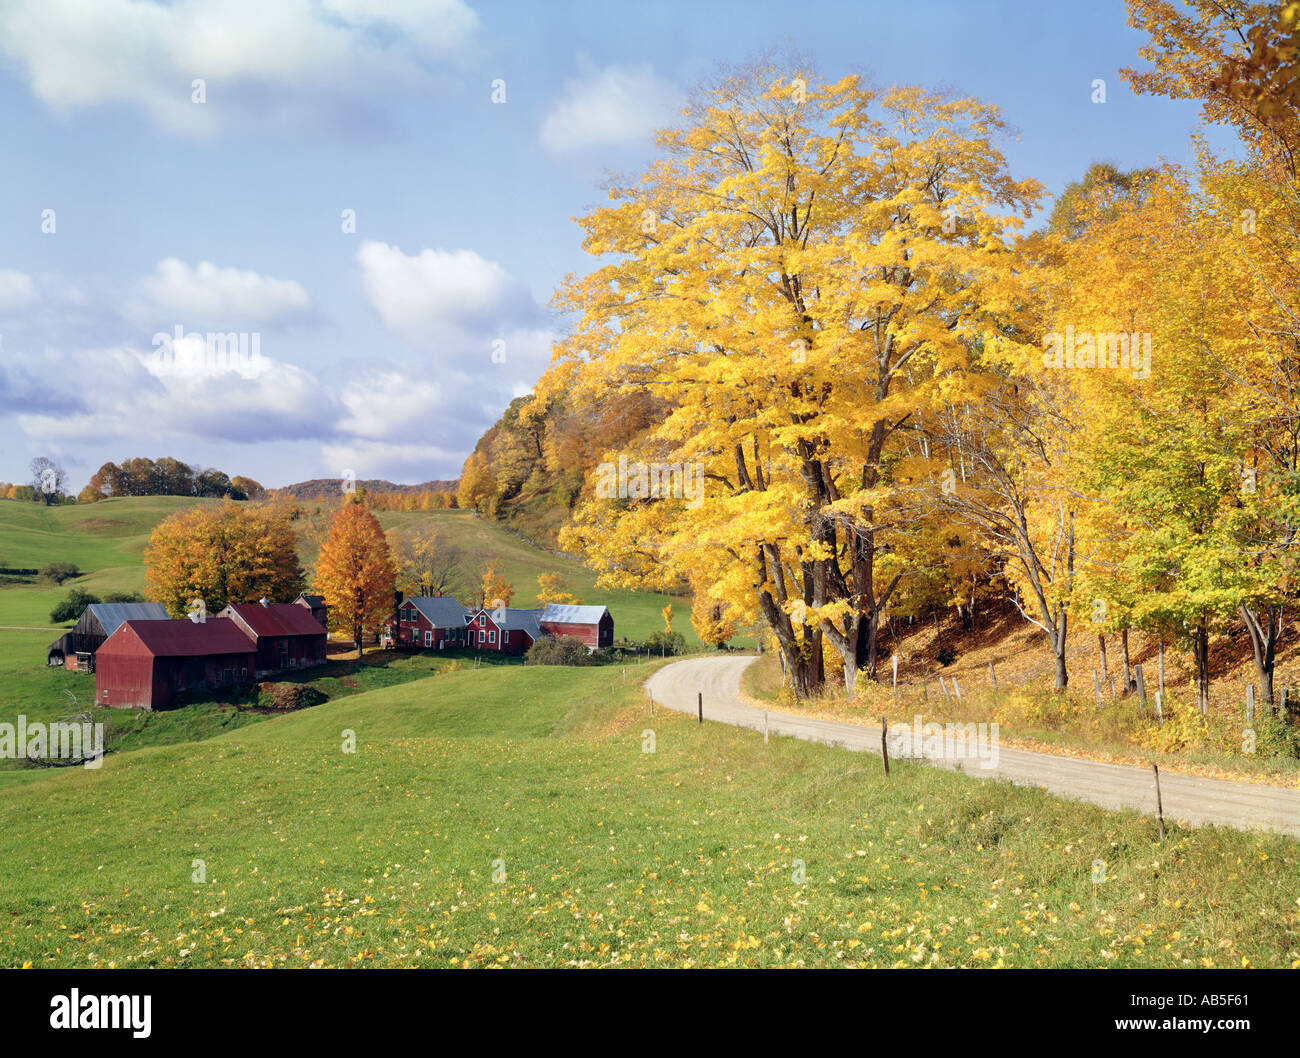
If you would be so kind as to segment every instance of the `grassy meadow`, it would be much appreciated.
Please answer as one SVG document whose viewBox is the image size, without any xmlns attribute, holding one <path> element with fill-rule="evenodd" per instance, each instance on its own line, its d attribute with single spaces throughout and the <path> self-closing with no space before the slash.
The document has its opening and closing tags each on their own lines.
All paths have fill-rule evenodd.
<svg viewBox="0 0 1300 1058">
<path fill-rule="evenodd" d="M 453 672 L 355 695 L 198 741 L 113 754 L 99 771 L 22 772 L 6 781 L 0 801 L 0 965 L 33 966 L 1300 966 L 1300 845 L 1282 837 L 1174 827 L 1162 846 L 1150 821 L 900 761 L 887 781 L 875 758 L 658 713 L 650 720 L 635 679 L 612 684 L 609 669 L 558 670 L 506 666 Z"/>
</svg>

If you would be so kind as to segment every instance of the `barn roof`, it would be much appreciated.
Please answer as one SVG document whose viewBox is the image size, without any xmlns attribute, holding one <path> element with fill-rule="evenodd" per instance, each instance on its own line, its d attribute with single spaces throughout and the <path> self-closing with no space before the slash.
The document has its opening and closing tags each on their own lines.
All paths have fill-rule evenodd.
<svg viewBox="0 0 1300 1058">
<path fill-rule="evenodd" d="M 318 636 L 326 633 L 326 629 L 312 615 L 310 610 L 295 604 L 269 604 L 264 606 L 258 603 L 230 604 L 222 612 L 231 611 L 239 616 L 258 637 L 276 637 L 309 635 Z"/>
<path fill-rule="evenodd" d="M 428 596 L 426 597 L 412 597 L 405 600 L 403 605 L 410 604 L 421 612 L 435 628 L 457 628 L 465 626 L 467 609 L 451 596 Z"/>
<path fill-rule="evenodd" d="M 302 593 L 297 598 L 305 602 L 312 608 L 320 608 L 325 606 L 325 598 L 321 595 L 308 594 Z"/>
<path fill-rule="evenodd" d="M 576 624 L 597 624 L 608 611 L 607 607 L 590 605 L 564 605 L 551 603 L 547 605 L 541 613 L 540 621 L 551 623 Z"/>
<path fill-rule="evenodd" d="M 134 633 L 149 653 L 157 657 L 204 656 L 253 652 L 255 648 L 251 639 L 230 620 L 218 617 L 211 617 L 200 624 L 189 620 L 127 620 L 100 650 L 112 653 L 114 646 L 122 645 L 125 632 Z"/>
<path fill-rule="evenodd" d="M 87 608 L 93 615 L 102 628 L 106 636 L 112 635 L 121 624 L 129 620 L 166 620 L 170 617 L 163 604 L 152 602 L 142 603 L 91 603 Z"/>
</svg>

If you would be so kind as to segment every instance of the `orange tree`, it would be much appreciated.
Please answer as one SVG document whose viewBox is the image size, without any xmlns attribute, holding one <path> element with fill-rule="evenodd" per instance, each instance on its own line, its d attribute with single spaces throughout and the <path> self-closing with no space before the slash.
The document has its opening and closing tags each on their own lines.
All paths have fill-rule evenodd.
<svg viewBox="0 0 1300 1058">
<path fill-rule="evenodd" d="M 397 575 L 387 539 L 377 518 L 361 501 L 350 499 L 341 506 L 332 520 L 328 537 L 320 551 L 315 578 L 315 590 L 326 598 L 331 630 L 350 633 L 357 644 L 358 657 L 363 653 L 363 635 L 366 628 L 377 628 L 393 609 Z"/>
</svg>

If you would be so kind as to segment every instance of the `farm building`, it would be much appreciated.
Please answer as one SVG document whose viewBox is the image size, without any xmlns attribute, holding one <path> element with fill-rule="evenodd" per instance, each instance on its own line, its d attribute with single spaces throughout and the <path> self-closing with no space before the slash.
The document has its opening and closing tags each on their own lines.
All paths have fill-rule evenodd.
<svg viewBox="0 0 1300 1058">
<path fill-rule="evenodd" d="M 294 603 L 274 604 L 264 601 L 259 603 L 230 604 L 219 612 L 218 617 L 228 619 L 256 645 L 255 673 L 258 677 L 287 670 L 324 664 L 326 657 L 327 631 L 305 607 Z"/>
<path fill-rule="evenodd" d="M 542 610 L 508 608 L 501 610 L 483 608 L 470 613 L 467 629 L 469 646 L 479 650 L 513 653 L 526 651 L 535 641 L 545 635 L 539 623 Z"/>
<path fill-rule="evenodd" d="M 322 627 L 328 628 L 328 609 L 323 596 L 316 595 L 301 594 L 294 600 L 292 604 L 307 608 Z"/>
<path fill-rule="evenodd" d="M 97 650 L 95 671 L 96 705 L 123 708 L 161 709 L 168 706 L 184 691 L 244 685 L 254 680 L 256 651 L 252 640 L 231 620 L 218 617 L 199 623 L 183 620 L 127 620 Z"/>
<path fill-rule="evenodd" d="M 610 647 L 614 640 L 614 622 L 609 610 L 603 606 L 592 606 L 548 604 L 540 615 L 539 622 L 542 632 L 552 636 L 569 636 L 579 640 L 591 650 Z"/>
<path fill-rule="evenodd" d="M 445 646 L 464 647 L 467 642 L 466 625 L 471 612 L 450 596 L 437 595 L 406 598 L 396 606 L 398 628 L 395 636 L 391 618 L 385 625 L 386 635 L 397 645 L 441 649 Z"/>
<path fill-rule="evenodd" d="M 94 656 L 99 647 L 127 620 L 167 620 L 169 616 L 165 608 L 159 603 L 96 603 L 87 606 L 74 626 L 51 645 L 47 652 L 47 664 L 80 671 L 93 672 L 95 668 Z"/>
</svg>

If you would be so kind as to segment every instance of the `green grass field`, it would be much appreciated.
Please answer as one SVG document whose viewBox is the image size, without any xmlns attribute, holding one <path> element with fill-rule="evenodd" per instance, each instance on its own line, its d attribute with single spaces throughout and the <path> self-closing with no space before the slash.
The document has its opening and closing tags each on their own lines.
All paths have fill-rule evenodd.
<svg viewBox="0 0 1300 1058">
<path fill-rule="evenodd" d="M 448 673 L 356 695 L 206 739 L 115 754 L 101 769 L 11 773 L 0 797 L 0 964 L 46 966 L 570 966 L 796 965 L 955 966 L 1291 966 L 1300 963 L 1299 844 L 1280 837 L 1176 828 L 1158 844 L 1153 822 L 902 762 L 887 781 L 874 758 L 665 715 L 649 718 L 634 679 L 611 686 L 611 670 L 499 667 Z M 355 753 L 343 752 L 347 732 L 355 733 Z"/>
</svg>

